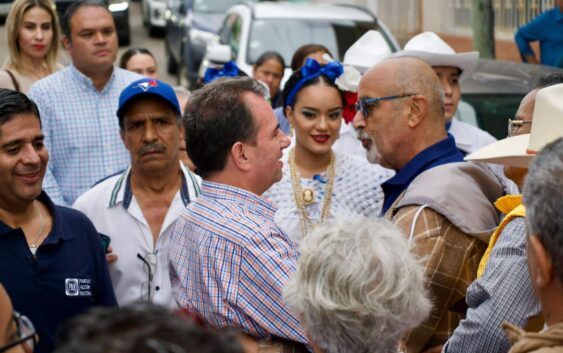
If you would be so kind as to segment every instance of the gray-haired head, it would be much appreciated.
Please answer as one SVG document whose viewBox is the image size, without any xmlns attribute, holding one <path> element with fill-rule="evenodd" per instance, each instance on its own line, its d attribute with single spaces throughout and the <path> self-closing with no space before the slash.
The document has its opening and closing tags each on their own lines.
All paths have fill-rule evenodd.
<svg viewBox="0 0 563 353">
<path fill-rule="evenodd" d="M 424 284 L 423 268 L 412 254 L 404 235 L 392 224 L 385 220 L 359 217 L 351 220 L 337 220 L 333 225 L 316 228 L 301 244 L 302 255 L 298 261 L 297 271 L 289 280 L 284 290 L 284 297 L 289 307 L 302 318 L 302 323 L 309 336 L 325 353 L 361 353 L 396 352 L 400 338 L 408 330 L 414 327 L 427 317 L 431 307 Z"/>
<path fill-rule="evenodd" d="M 563 284 L 563 166 L 563 137 L 545 146 L 531 163 L 525 182 L 523 194 L 529 233 L 538 237 L 551 258 L 558 278 Z"/>
</svg>

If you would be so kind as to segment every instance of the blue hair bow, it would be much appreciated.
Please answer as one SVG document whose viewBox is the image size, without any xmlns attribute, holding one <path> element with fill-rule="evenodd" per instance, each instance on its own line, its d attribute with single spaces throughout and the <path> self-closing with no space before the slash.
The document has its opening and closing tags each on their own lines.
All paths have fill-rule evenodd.
<svg viewBox="0 0 563 353">
<path fill-rule="evenodd" d="M 204 75 L 204 83 L 207 84 L 218 79 L 222 77 L 238 77 L 240 70 L 237 66 L 234 61 L 231 60 L 225 64 L 222 68 L 207 68 Z"/>
<path fill-rule="evenodd" d="M 295 85 L 292 90 L 288 96 L 286 105 L 293 106 L 297 94 L 303 85 L 305 83 L 321 75 L 325 76 L 333 82 L 341 75 L 344 71 L 343 67 L 341 63 L 336 61 L 331 62 L 326 65 L 322 66 L 315 60 L 307 57 L 305 64 L 300 70 L 302 77 Z"/>
</svg>

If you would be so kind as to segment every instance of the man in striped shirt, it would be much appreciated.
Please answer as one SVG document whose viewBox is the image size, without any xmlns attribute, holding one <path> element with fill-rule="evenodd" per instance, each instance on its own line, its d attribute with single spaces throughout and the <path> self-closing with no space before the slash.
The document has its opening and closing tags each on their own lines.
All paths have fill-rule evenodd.
<svg viewBox="0 0 563 353">
<path fill-rule="evenodd" d="M 250 78 L 220 79 L 204 87 L 193 95 L 184 117 L 187 151 L 202 178 L 201 195 L 186 208 L 176 223 L 170 244 L 171 278 L 173 294 L 180 307 L 201 317 L 206 324 L 215 327 L 232 327 L 258 340 L 281 340 L 294 346 L 307 342 L 298 319 L 288 308 L 282 299 L 281 292 L 288 278 L 296 269 L 297 251 L 288 237 L 274 222 L 275 207 L 260 195 L 282 178 L 282 152 L 290 143 L 289 138 L 281 131 L 271 108 L 265 98 L 265 89 L 261 84 Z"/>
</svg>

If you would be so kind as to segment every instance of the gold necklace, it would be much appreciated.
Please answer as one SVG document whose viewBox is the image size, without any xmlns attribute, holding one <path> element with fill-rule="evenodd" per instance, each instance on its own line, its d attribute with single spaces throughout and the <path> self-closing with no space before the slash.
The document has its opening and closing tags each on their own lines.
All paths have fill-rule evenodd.
<svg viewBox="0 0 563 353">
<path fill-rule="evenodd" d="M 335 178 L 335 172 L 336 166 L 334 153 L 331 150 L 331 156 L 328 168 L 327 169 L 327 183 L 325 191 L 325 195 L 321 212 L 319 223 L 313 226 L 310 219 L 306 206 L 310 204 L 314 201 L 314 193 L 312 189 L 307 188 L 302 191 L 301 184 L 301 179 L 298 172 L 295 160 L 295 149 L 293 148 L 289 154 L 289 163 L 293 190 L 295 201 L 300 214 L 300 223 L 303 237 L 305 237 L 315 226 L 324 224 L 325 221 L 329 214 Z"/>
<path fill-rule="evenodd" d="M 30 250 L 35 257 L 36 253 L 39 244 L 38 243 L 40 239 L 44 229 L 44 220 L 42 214 L 38 205 L 37 206 L 37 201 L 34 201 L 34 205 L 37 212 L 39 216 L 40 224 L 40 228 L 35 237 L 35 241 L 29 245 Z"/>
</svg>

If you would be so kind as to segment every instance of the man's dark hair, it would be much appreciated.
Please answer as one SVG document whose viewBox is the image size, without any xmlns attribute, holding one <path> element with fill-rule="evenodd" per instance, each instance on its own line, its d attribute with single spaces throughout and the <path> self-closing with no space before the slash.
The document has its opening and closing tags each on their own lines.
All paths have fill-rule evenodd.
<svg viewBox="0 0 563 353">
<path fill-rule="evenodd" d="M 563 137 L 545 146 L 533 160 L 528 171 L 523 191 L 523 199 L 526 209 L 526 217 L 529 233 L 538 237 L 551 258 L 555 272 L 560 282 L 563 283 L 563 179 Z"/>
<path fill-rule="evenodd" d="M 104 8 L 111 16 L 111 13 L 105 3 L 99 0 L 80 0 L 82 1 L 73 2 L 67 9 L 61 19 L 61 29 L 62 33 L 67 39 L 67 40 L 71 41 L 71 20 L 75 13 L 80 9 L 84 7 L 99 7 Z"/>
<path fill-rule="evenodd" d="M 30 114 L 36 116 L 41 125 L 40 114 L 37 105 L 24 94 L 13 90 L 0 88 L 0 126 L 12 119 L 17 115 Z"/>
<path fill-rule="evenodd" d="M 267 92 L 266 88 L 256 80 L 246 77 L 237 78 L 222 78 L 208 84 L 193 93 L 184 115 L 184 123 L 187 153 L 195 165 L 199 174 L 205 178 L 212 172 L 223 170 L 226 164 L 228 153 L 235 142 L 255 143 L 256 134 L 258 129 L 248 106 L 243 97 L 247 93 L 252 93 L 259 96 L 265 96 Z"/>
<path fill-rule="evenodd" d="M 165 308 L 147 303 L 138 303 L 120 308 L 94 308 L 89 312 L 73 318 L 66 322 L 58 334 L 58 342 L 55 353 L 104 353 L 108 352 L 115 353 L 243 353 L 242 349 L 234 334 L 222 332 L 212 332 L 202 328 L 184 318 L 174 314 Z"/>
<path fill-rule="evenodd" d="M 535 89 L 539 89 L 551 86 L 556 84 L 560 84 L 563 83 L 563 73 L 550 73 L 542 76 L 538 79 L 535 85 Z"/>
</svg>

